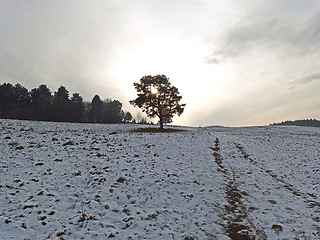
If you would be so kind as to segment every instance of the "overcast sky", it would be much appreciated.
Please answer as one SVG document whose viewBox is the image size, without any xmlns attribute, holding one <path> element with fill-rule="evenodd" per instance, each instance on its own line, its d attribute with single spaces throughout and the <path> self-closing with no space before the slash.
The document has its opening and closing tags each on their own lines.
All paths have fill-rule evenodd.
<svg viewBox="0 0 320 240">
<path fill-rule="evenodd" d="M 19 83 L 30 90 L 44 83 L 54 92 L 62 84 L 71 93 L 78 92 L 89 102 L 96 93 L 103 99 L 108 98 L 116 99 L 122 102 L 125 110 L 137 111 L 127 102 L 137 97 L 133 84 L 145 75 L 165 74 L 180 91 L 187 106 L 180 118 L 174 118 L 174 124 L 199 126 L 216 125 L 233 126 L 262 125 L 280 121 L 308 118 L 320 118 L 320 0 L 125 0 L 121 1 L 115 0 L 56 0 L 52 1 L 30 0 L 0 0 L 0 82 Z"/>
</svg>

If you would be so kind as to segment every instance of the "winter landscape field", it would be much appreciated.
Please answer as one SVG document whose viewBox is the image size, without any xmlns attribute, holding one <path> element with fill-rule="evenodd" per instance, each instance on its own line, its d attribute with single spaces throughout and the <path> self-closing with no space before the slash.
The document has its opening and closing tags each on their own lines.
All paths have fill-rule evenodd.
<svg viewBox="0 0 320 240">
<path fill-rule="evenodd" d="M 275 126 L 238 128 L 211 127 L 205 128 L 175 127 L 185 131 L 160 133 L 131 132 L 135 129 L 148 126 L 128 124 L 113 125 L 35 122 L 11 120 L 0 120 L 0 239 L 163 239 L 199 240 L 228 239 L 320 239 L 320 128 Z"/>
</svg>

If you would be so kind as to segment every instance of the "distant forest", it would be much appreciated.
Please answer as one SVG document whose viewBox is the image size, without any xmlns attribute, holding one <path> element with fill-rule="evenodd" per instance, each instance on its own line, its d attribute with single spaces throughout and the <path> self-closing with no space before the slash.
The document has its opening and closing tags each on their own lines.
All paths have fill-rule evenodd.
<svg viewBox="0 0 320 240">
<path fill-rule="evenodd" d="M 284 121 L 280 123 L 274 123 L 270 125 L 286 125 L 301 126 L 305 126 L 320 127 L 320 121 L 315 119 L 305 119 L 303 120 L 288 121 Z"/>
<path fill-rule="evenodd" d="M 68 90 L 64 86 L 60 86 L 57 91 L 52 94 L 51 90 L 44 84 L 29 91 L 26 88 L 19 84 L 13 85 L 9 83 L 0 84 L 0 118 L 7 119 L 33 120 L 40 121 L 67 122 L 72 122 L 103 123 L 121 123 L 134 121 L 130 112 L 124 112 L 122 109 L 122 103 L 117 100 L 113 100 L 109 99 L 102 101 L 98 95 L 94 96 L 91 102 L 85 102 L 79 93 L 73 93 L 71 97 Z M 141 123 L 145 121 L 142 117 Z"/>
</svg>

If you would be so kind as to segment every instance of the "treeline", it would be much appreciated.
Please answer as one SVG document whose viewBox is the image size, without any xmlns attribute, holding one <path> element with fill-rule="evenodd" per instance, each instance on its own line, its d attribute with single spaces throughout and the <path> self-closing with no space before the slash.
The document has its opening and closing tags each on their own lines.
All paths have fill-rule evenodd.
<svg viewBox="0 0 320 240">
<path fill-rule="evenodd" d="M 29 91 L 26 88 L 19 84 L 13 85 L 9 83 L 0 84 L 0 118 L 12 119 L 44 121 L 65 122 L 71 122 L 106 123 L 115 123 L 132 122 L 132 116 L 130 112 L 124 112 L 122 109 L 122 103 L 117 100 L 110 100 L 110 99 L 102 101 L 98 95 L 94 96 L 91 102 L 85 102 L 79 93 L 74 93 L 70 96 L 68 91 L 64 86 L 60 86 L 57 91 L 52 94 L 51 90 L 44 84 Z"/>
<path fill-rule="evenodd" d="M 286 121 L 284 121 L 280 123 L 274 123 L 270 125 L 286 125 L 301 126 L 305 126 L 320 127 L 320 121 L 315 119 L 304 119 L 302 120 Z"/>
</svg>

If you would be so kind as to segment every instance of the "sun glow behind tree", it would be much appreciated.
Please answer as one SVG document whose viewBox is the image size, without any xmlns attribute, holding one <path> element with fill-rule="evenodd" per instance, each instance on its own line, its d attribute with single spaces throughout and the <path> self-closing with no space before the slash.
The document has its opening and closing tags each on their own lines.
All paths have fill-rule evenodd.
<svg viewBox="0 0 320 240">
<path fill-rule="evenodd" d="M 134 83 L 138 96 L 135 100 L 130 101 L 130 104 L 137 106 L 151 118 L 158 117 L 160 125 L 160 129 L 163 129 L 163 124 L 172 122 L 173 115 L 180 116 L 183 112 L 186 104 L 181 104 L 180 101 L 182 97 L 179 92 L 177 88 L 171 85 L 168 78 L 164 75 L 159 75 L 153 76 L 149 75 L 141 78 L 139 82 Z"/>
</svg>

